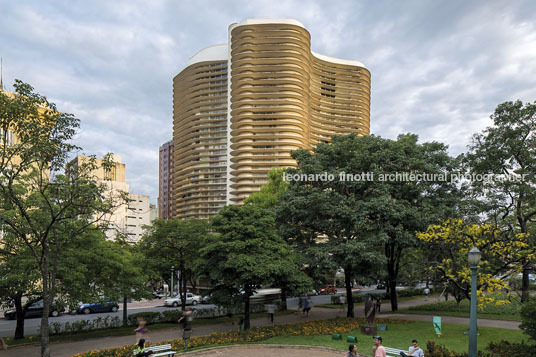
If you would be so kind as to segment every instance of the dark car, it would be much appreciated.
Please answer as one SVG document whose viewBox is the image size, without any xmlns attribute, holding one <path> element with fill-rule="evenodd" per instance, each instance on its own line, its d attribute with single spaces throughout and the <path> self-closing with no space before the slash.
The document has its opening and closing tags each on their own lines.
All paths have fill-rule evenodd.
<svg viewBox="0 0 536 357">
<path fill-rule="evenodd" d="M 25 318 L 32 317 L 42 317 L 43 313 L 43 300 L 39 300 L 29 305 L 25 314 Z M 50 316 L 55 317 L 59 315 L 64 309 L 57 304 L 52 304 L 50 308 Z M 16 310 L 9 310 L 4 312 L 4 318 L 12 320 L 16 319 Z"/>
<path fill-rule="evenodd" d="M 79 305 L 77 312 L 80 313 L 86 314 L 102 312 L 114 312 L 118 311 L 119 306 L 116 302 L 112 301 L 101 301 L 103 302 L 98 302 L 89 304 L 89 303 Z"/>
</svg>

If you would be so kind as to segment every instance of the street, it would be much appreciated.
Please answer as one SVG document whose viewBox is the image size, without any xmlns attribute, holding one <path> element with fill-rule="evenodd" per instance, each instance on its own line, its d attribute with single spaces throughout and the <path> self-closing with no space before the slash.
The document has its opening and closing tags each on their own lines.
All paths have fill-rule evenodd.
<svg viewBox="0 0 536 357">
<path fill-rule="evenodd" d="M 67 322 L 71 323 L 82 320 L 93 320 L 99 318 L 103 318 L 117 316 L 122 320 L 122 304 L 116 313 L 98 313 L 86 315 L 80 314 L 73 315 L 67 314 L 62 314 L 57 317 L 49 317 L 49 323 L 58 322 L 64 324 Z M 140 302 L 128 303 L 128 314 L 148 311 L 153 312 L 157 312 L 167 311 L 173 309 L 179 309 L 181 308 L 163 307 L 164 299 L 157 299 Z M 7 320 L 4 318 L 0 318 L 0 337 L 9 337 L 14 335 L 16 324 L 16 320 Z M 41 317 L 29 318 L 25 319 L 25 335 L 34 335 L 39 333 Z M 313 306 L 317 304 L 326 304 L 331 302 L 331 295 L 320 295 L 318 296 L 311 296 Z M 297 309 L 298 305 L 298 298 L 287 298 L 287 305 L 289 309 Z M 215 306 L 207 303 L 194 306 L 189 306 L 195 309 L 211 308 Z M 339 288 L 339 294 L 344 290 Z M 367 292 L 376 292 L 374 291 Z"/>
</svg>

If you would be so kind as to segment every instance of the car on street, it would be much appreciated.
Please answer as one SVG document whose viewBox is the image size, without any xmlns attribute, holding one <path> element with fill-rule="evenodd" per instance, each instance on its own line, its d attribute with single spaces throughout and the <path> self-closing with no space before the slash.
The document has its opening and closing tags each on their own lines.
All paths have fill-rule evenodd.
<svg viewBox="0 0 536 357">
<path fill-rule="evenodd" d="M 42 317 L 43 313 L 43 301 L 42 299 L 33 303 L 29 306 L 25 314 L 25 318 L 32 317 Z M 57 304 L 52 304 L 50 308 L 50 312 L 49 316 L 55 317 L 59 315 L 60 313 L 64 312 L 64 308 L 62 308 Z M 16 309 L 12 309 L 4 312 L 4 318 L 12 320 L 16 319 Z"/>
<path fill-rule="evenodd" d="M 200 303 L 201 301 L 201 296 L 197 295 L 195 295 L 192 293 L 186 293 L 186 305 L 196 305 Z M 164 301 L 164 305 L 170 307 L 168 306 L 176 307 L 182 304 L 180 295 L 176 295 L 176 296 L 169 298 L 168 298 Z"/>
<path fill-rule="evenodd" d="M 331 294 L 335 294 L 337 293 L 337 289 L 334 285 L 328 284 L 325 288 L 321 288 L 320 290 L 320 294 L 322 295 Z"/>
<path fill-rule="evenodd" d="M 80 314 L 86 314 L 104 312 L 118 312 L 119 305 L 114 301 L 100 301 L 102 302 L 88 303 L 81 303 L 76 311 Z"/>
</svg>

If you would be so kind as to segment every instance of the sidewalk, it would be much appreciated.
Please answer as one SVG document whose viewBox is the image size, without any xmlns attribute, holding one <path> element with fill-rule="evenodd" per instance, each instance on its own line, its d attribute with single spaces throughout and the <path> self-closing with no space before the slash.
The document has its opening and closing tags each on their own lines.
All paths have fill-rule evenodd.
<svg viewBox="0 0 536 357">
<path fill-rule="evenodd" d="M 55 357 L 68 357 L 78 353 L 99 349 L 104 349 L 136 343 L 134 333 L 129 336 L 108 337 L 83 341 L 57 343 L 51 344 L 51 355 Z M 274 320 L 275 324 L 285 324 L 311 320 L 320 320 L 347 316 L 338 309 L 333 309 L 317 307 L 313 308 L 308 318 L 299 313 L 284 315 L 276 315 Z M 0 357 L 40 357 L 40 346 L 23 346 L 10 348 L 6 351 L 0 351 Z M 221 323 L 212 325 L 194 326 L 193 336 L 200 336 L 207 335 L 213 332 L 223 332 L 239 328 L 235 325 L 230 323 Z M 149 338 L 154 342 L 176 339 L 181 337 L 183 331 L 178 325 L 178 328 L 149 332 Z M 432 315 L 421 315 L 390 313 L 390 305 L 384 304 L 382 308 L 382 312 L 378 317 L 387 317 L 421 321 L 432 321 Z M 514 321 L 498 320 L 478 319 L 479 326 L 513 329 L 518 329 L 519 322 Z M 398 308 L 402 308 L 436 302 L 430 297 L 427 301 L 424 298 L 400 302 Z M 447 323 L 469 325 L 469 318 L 442 316 L 442 322 Z M 266 318 L 251 319 L 251 326 L 271 326 L 267 316 Z M 364 317 L 363 305 L 359 305 L 354 311 L 357 317 Z"/>
</svg>

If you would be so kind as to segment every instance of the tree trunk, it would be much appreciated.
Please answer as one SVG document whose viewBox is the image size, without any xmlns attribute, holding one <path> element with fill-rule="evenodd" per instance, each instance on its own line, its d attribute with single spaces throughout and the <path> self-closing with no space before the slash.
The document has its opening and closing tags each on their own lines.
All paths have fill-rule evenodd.
<svg viewBox="0 0 536 357">
<path fill-rule="evenodd" d="M 41 351 L 41 357 L 50 357 L 49 340 L 49 334 L 48 317 L 50 312 L 50 308 L 52 297 L 50 296 L 49 285 L 49 253 L 50 253 L 48 245 L 46 242 L 43 242 L 42 253 L 42 267 L 41 271 L 42 275 L 43 294 L 43 313 L 41 321 L 40 331 Z"/>
<path fill-rule="evenodd" d="M 281 291 L 281 309 L 282 311 L 286 311 L 288 309 L 287 304 L 287 297 L 286 290 L 282 288 Z"/>
<path fill-rule="evenodd" d="M 529 298 L 529 270 L 525 267 L 524 266 L 522 273 L 522 282 L 521 291 L 522 289 L 521 302 L 523 303 L 528 302 Z"/>
<path fill-rule="evenodd" d="M 249 330 L 250 328 L 250 301 L 251 289 L 247 286 L 245 290 L 246 297 L 244 311 L 244 330 Z"/>
<path fill-rule="evenodd" d="M 354 316 L 354 306 L 352 292 L 351 272 L 349 268 L 345 267 L 344 271 L 345 277 L 346 297 L 346 301 L 348 305 L 347 312 L 347 317 L 349 317 L 353 318 Z"/>
<path fill-rule="evenodd" d="M 391 309 L 393 312 L 398 310 L 398 305 L 396 287 L 396 280 L 393 280 L 389 279 L 388 282 L 390 289 Z"/>
<path fill-rule="evenodd" d="M 17 320 L 15 332 L 14 339 L 20 339 L 24 338 L 24 326 L 25 318 L 24 320 L 25 310 L 23 309 L 22 302 L 22 294 L 18 294 L 14 297 L 14 301 L 16 310 L 16 320 Z"/>
<path fill-rule="evenodd" d="M 128 312 L 127 310 L 128 298 L 129 297 L 125 296 L 123 298 L 123 326 L 125 326 L 125 328 L 128 324 Z"/>
<path fill-rule="evenodd" d="M 186 294 L 187 290 L 186 285 L 187 287 L 186 281 L 186 277 L 182 268 L 181 270 L 181 274 L 180 283 L 182 283 L 181 300 L 181 307 L 183 311 L 185 310 L 186 306 Z"/>
</svg>

